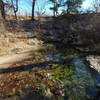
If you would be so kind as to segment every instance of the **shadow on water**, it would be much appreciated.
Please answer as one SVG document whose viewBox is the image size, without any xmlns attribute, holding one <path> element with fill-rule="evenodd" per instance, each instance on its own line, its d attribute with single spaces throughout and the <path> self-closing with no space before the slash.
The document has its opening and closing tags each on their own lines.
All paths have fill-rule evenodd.
<svg viewBox="0 0 100 100">
<path fill-rule="evenodd" d="M 87 62 L 85 58 L 81 59 L 83 58 L 74 58 L 73 61 L 75 66 L 80 67 L 83 69 L 84 68 L 89 72 L 91 77 L 94 81 L 94 86 L 89 85 L 89 86 L 86 87 L 86 92 L 88 96 L 93 97 L 90 99 L 95 100 L 100 100 L 100 73 L 98 73 L 95 69 L 91 68 L 89 62 Z"/>
<path fill-rule="evenodd" d="M 85 60 L 85 64 L 87 65 L 87 69 L 91 74 L 91 75 L 95 82 L 95 87 L 94 88 L 92 87 L 87 87 L 87 91 L 86 91 L 89 95 L 97 97 L 93 100 L 100 100 L 100 73 L 96 70 L 90 67 L 91 66 L 89 62 Z"/>
</svg>

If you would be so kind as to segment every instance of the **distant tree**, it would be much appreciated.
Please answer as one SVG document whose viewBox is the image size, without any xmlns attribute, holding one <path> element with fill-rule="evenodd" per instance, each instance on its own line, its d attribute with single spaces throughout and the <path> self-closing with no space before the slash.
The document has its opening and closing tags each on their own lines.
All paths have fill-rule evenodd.
<svg viewBox="0 0 100 100">
<path fill-rule="evenodd" d="M 79 8 L 81 8 L 81 3 L 82 5 L 83 0 L 67 0 L 65 3 L 65 4 L 67 7 L 67 13 L 70 13 L 68 14 L 73 13 L 78 13 L 79 12 Z"/>
<path fill-rule="evenodd" d="M 13 10 L 12 6 L 11 1 L 6 0 L 5 5 L 5 11 L 6 15 L 8 15 L 12 14 Z"/>
<path fill-rule="evenodd" d="M 93 5 L 95 12 L 100 12 L 100 0 L 93 0 Z"/>
<path fill-rule="evenodd" d="M 53 7 L 50 8 L 50 10 L 53 10 L 53 16 L 55 17 L 57 15 L 59 6 L 58 0 L 51 0 L 49 1 L 53 3 Z"/>
<path fill-rule="evenodd" d="M 52 10 L 53 10 L 53 15 L 56 16 L 59 11 L 59 8 L 63 8 L 63 11 L 61 12 L 66 13 L 70 13 L 68 14 L 73 13 L 79 13 L 79 8 L 80 8 L 82 3 L 83 3 L 84 0 L 49 0 L 53 3 L 53 7 L 49 8 Z"/>
<path fill-rule="evenodd" d="M 44 15 L 46 11 L 46 7 L 48 4 L 48 0 L 43 0 L 41 5 L 40 2 L 37 1 L 36 4 L 36 14 L 39 16 L 43 16 Z"/>
<path fill-rule="evenodd" d="M 0 8 L 1 16 L 5 21 L 5 6 L 3 0 L 0 0 Z"/>
<path fill-rule="evenodd" d="M 32 3 L 32 20 L 34 20 L 35 12 L 35 8 L 36 0 L 33 0 Z"/>
<path fill-rule="evenodd" d="M 12 7 L 15 15 L 16 20 L 17 20 L 17 16 L 18 8 L 18 0 L 11 0 Z"/>
</svg>

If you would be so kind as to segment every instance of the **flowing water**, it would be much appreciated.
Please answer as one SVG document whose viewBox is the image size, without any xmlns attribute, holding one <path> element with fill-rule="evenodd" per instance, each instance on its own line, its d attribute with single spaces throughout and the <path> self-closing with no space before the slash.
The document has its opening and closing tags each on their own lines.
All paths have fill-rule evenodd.
<svg viewBox="0 0 100 100">
<path fill-rule="evenodd" d="M 80 57 L 76 57 L 74 58 L 71 59 L 71 63 L 74 65 L 75 69 L 73 73 L 70 77 L 67 77 L 64 83 L 63 89 L 65 90 L 66 94 L 65 99 L 66 100 L 88 100 L 86 99 L 91 100 L 99 100 L 100 98 L 99 96 L 99 99 L 97 98 L 98 94 L 98 90 L 100 94 L 100 91 L 97 87 L 96 89 L 96 85 L 94 77 L 92 77 L 93 72 L 92 74 L 89 70 L 89 65 L 88 67 L 84 59 L 85 58 Z M 54 58 L 52 59 L 58 59 L 60 61 L 62 60 L 60 54 L 50 54 L 46 56 L 50 59 Z M 69 98 L 66 99 L 66 97 L 67 97 Z M 100 77 L 99 78 L 100 80 Z"/>
</svg>

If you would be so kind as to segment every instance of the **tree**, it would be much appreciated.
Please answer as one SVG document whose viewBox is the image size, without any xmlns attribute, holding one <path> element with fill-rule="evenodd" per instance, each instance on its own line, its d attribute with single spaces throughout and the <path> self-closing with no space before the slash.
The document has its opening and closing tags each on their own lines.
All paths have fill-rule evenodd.
<svg viewBox="0 0 100 100">
<path fill-rule="evenodd" d="M 17 21 L 17 17 L 18 7 L 18 0 L 11 0 L 12 6 L 15 16 L 15 17 Z"/>
<path fill-rule="evenodd" d="M 46 7 L 48 4 L 48 0 L 43 0 L 41 5 L 40 2 L 37 1 L 36 4 L 36 14 L 40 16 L 44 15 L 46 11 Z"/>
<path fill-rule="evenodd" d="M 0 8 L 1 16 L 5 21 L 5 6 L 3 0 L 0 0 Z"/>
<path fill-rule="evenodd" d="M 100 0 L 93 0 L 93 5 L 95 12 L 100 12 Z"/>
<path fill-rule="evenodd" d="M 79 8 L 80 8 L 83 1 L 84 0 L 67 0 L 65 3 L 65 4 L 67 7 L 67 13 L 70 13 L 68 14 L 73 13 L 78 13 L 79 12 Z"/>
<path fill-rule="evenodd" d="M 59 6 L 58 0 L 49 0 L 53 3 L 53 7 L 49 8 L 52 10 L 53 10 L 53 16 L 55 17 L 57 15 Z"/>
<path fill-rule="evenodd" d="M 53 10 L 53 15 L 56 16 L 59 11 L 59 8 L 63 8 L 62 12 L 65 13 L 78 13 L 79 12 L 79 8 L 80 8 L 83 1 L 84 0 L 49 0 L 53 3 L 53 7 L 49 8 L 52 10 Z"/>
<path fill-rule="evenodd" d="M 33 0 L 32 3 L 32 20 L 34 20 L 35 12 L 35 6 L 36 0 Z"/>
</svg>

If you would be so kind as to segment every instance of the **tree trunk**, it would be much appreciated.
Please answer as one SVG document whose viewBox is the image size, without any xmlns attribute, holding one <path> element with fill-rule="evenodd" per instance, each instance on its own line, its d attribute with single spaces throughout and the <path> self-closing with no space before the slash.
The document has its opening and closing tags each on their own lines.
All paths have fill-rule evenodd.
<svg viewBox="0 0 100 100">
<path fill-rule="evenodd" d="M 35 4 L 36 0 L 33 0 L 32 5 L 32 20 L 34 20 L 35 12 Z"/>
<path fill-rule="evenodd" d="M 16 5 L 14 5 L 14 1 L 13 0 L 11 0 L 12 5 L 15 17 L 16 21 L 17 20 L 17 16 L 18 8 L 18 0 L 15 1 L 16 3 Z"/>
<path fill-rule="evenodd" d="M 56 7 L 56 3 L 54 1 L 54 6 L 53 15 L 55 18 L 56 14 L 56 10 L 55 12 Z"/>
<path fill-rule="evenodd" d="M 4 2 L 1 0 L 0 1 L 0 8 L 1 16 L 5 21 L 5 13 Z"/>
</svg>

